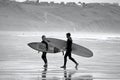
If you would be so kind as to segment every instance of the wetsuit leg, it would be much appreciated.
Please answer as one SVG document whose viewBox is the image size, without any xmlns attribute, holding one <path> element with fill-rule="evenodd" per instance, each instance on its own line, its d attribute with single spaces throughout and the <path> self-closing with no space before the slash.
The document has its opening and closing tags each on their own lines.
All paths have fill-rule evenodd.
<svg viewBox="0 0 120 80">
<path fill-rule="evenodd" d="M 64 66 L 66 66 L 67 60 L 68 52 L 66 50 L 66 53 L 64 57 Z"/>
<path fill-rule="evenodd" d="M 71 50 L 69 50 L 68 52 L 69 56 L 68 54 L 70 60 L 72 60 L 76 65 L 77 63 L 73 57 L 72 59 Z"/>
<path fill-rule="evenodd" d="M 42 57 L 43 60 L 46 65 L 47 63 L 46 52 L 43 52 Z"/>
</svg>

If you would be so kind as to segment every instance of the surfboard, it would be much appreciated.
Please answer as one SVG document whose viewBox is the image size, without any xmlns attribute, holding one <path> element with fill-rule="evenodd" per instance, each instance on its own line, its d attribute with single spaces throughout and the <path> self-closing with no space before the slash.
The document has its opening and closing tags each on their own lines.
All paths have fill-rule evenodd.
<svg viewBox="0 0 120 80">
<path fill-rule="evenodd" d="M 89 49 L 80 45 L 73 43 L 72 46 L 72 53 L 79 56 L 88 57 L 92 57 L 93 56 L 93 52 Z M 61 50 L 65 51 L 66 45 L 66 41 L 61 39 L 51 38 L 47 38 L 48 42 L 54 46 L 60 49 Z"/>
<path fill-rule="evenodd" d="M 35 50 L 43 52 L 52 53 L 57 53 L 61 51 L 57 48 L 49 44 L 48 45 L 48 50 L 46 50 L 46 45 L 44 43 L 38 42 L 30 42 L 32 43 L 28 43 L 28 46 Z"/>
</svg>

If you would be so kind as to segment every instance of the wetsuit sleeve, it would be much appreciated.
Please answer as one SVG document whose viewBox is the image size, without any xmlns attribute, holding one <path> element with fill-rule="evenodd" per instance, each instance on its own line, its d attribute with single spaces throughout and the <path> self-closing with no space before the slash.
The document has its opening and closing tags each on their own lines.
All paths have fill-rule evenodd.
<svg viewBox="0 0 120 80">
<path fill-rule="evenodd" d="M 72 39 L 68 39 L 66 45 L 66 49 L 68 50 L 72 50 Z"/>
<path fill-rule="evenodd" d="M 48 50 L 48 43 L 46 41 L 46 50 Z"/>
</svg>

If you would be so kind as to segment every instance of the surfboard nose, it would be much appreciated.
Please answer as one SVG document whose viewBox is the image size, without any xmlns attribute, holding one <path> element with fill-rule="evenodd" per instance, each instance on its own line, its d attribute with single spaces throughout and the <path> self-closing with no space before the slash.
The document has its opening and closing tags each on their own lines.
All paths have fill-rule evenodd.
<svg viewBox="0 0 120 80">
<path fill-rule="evenodd" d="M 28 43 L 28 46 L 31 47 L 32 47 L 32 43 Z"/>
<path fill-rule="evenodd" d="M 28 43 L 28 46 L 34 49 L 36 48 L 36 43 L 32 42 L 33 43 Z"/>
<path fill-rule="evenodd" d="M 37 45 L 38 47 L 37 43 L 33 42 L 29 43 L 28 42 L 28 46 L 34 49 L 36 49 Z"/>
<path fill-rule="evenodd" d="M 91 50 L 91 52 L 90 56 L 87 57 L 92 57 L 93 56 L 93 52 Z"/>
<path fill-rule="evenodd" d="M 89 55 L 86 55 L 86 57 L 91 58 L 89 57 L 93 57 L 93 52 L 89 50 Z"/>
</svg>

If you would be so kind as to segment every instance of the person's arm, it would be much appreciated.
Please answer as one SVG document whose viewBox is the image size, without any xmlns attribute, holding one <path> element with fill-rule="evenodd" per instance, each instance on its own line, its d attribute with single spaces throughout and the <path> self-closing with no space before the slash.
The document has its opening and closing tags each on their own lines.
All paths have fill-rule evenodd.
<svg viewBox="0 0 120 80">
<path fill-rule="evenodd" d="M 48 50 L 48 43 L 46 41 L 46 50 Z"/>
<path fill-rule="evenodd" d="M 65 49 L 68 49 L 69 41 L 67 38 L 66 45 Z"/>
</svg>

